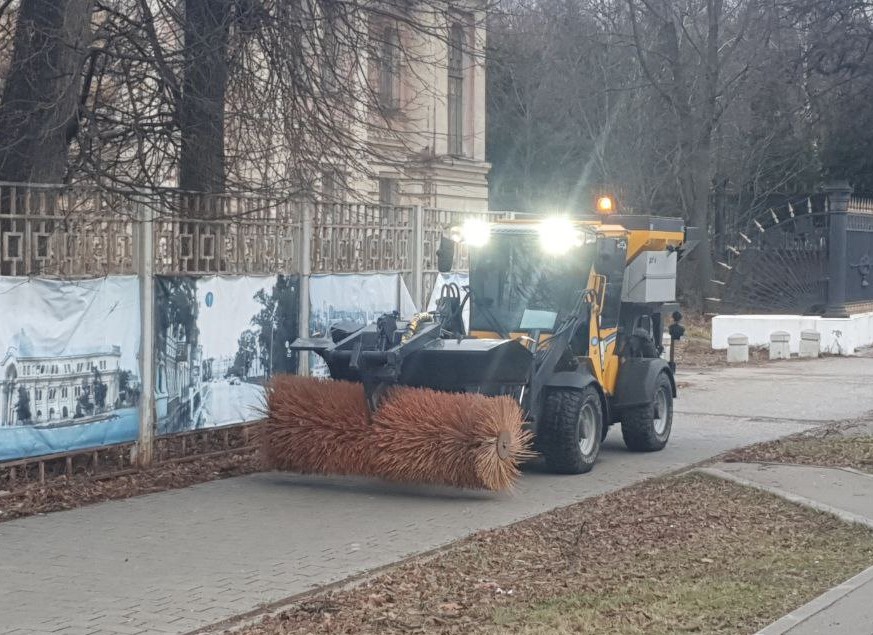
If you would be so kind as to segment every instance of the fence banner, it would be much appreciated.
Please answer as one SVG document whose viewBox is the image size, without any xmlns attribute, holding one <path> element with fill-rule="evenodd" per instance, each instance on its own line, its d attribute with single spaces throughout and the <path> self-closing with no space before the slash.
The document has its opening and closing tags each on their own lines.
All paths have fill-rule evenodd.
<svg viewBox="0 0 873 635">
<path fill-rule="evenodd" d="M 310 283 L 310 332 L 314 335 L 328 336 L 330 326 L 339 322 L 353 322 L 363 326 L 372 322 L 384 313 L 399 310 L 402 316 L 409 317 L 415 312 L 415 306 L 411 296 L 400 274 L 341 274 L 312 276 Z M 311 374 L 315 376 L 328 376 L 328 368 L 317 354 L 312 354 L 310 360 Z"/>
<path fill-rule="evenodd" d="M 258 419 L 264 403 L 264 384 L 274 372 L 296 372 L 298 358 L 286 348 L 297 335 L 298 309 L 298 281 L 297 276 L 281 276 L 198 277 L 172 276 L 156 278 L 156 369 L 155 384 L 158 433 L 162 435 L 176 432 L 234 424 Z"/>
<path fill-rule="evenodd" d="M 68 451 L 136 440 L 138 432 L 138 405 L 141 388 L 138 358 L 141 334 L 139 286 L 136 276 L 119 276 L 79 281 L 62 281 L 0 276 L 0 450 L 0 461 Z"/>
</svg>

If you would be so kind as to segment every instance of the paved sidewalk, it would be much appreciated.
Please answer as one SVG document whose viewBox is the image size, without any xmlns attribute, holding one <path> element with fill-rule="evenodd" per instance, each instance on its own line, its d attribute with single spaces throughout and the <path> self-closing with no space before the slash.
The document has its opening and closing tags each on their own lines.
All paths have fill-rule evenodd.
<svg viewBox="0 0 873 635">
<path fill-rule="evenodd" d="M 624 450 L 618 430 L 610 433 L 600 461 L 591 475 L 563 477 L 528 471 L 514 495 L 491 495 L 432 488 L 404 487 L 351 478 L 321 478 L 263 474 L 215 482 L 185 489 L 0 524 L 0 633 L 53 633 L 82 634 L 184 633 L 285 598 L 456 540 L 476 531 L 508 523 L 698 462 L 728 449 L 789 434 L 831 420 L 857 417 L 873 410 L 873 395 L 867 378 L 873 373 L 873 359 L 826 360 L 741 368 L 679 377 L 690 384 L 677 402 L 673 438 L 664 452 L 634 455 Z M 820 382 L 828 382 L 828 401 L 821 400 Z"/>
<path fill-rule="evenodd" d="M 873 528 L 873 475 L 846 469 L 792 465 L 745 463 L 718 463 L 703 471 L 768 491 L 788 499 L 838 516 L 847 521 L 861 523 Z M 759 635 L 873 635 L 873 567 L 865 571 L 789 614 L 761 631 Z"/>
</svg>

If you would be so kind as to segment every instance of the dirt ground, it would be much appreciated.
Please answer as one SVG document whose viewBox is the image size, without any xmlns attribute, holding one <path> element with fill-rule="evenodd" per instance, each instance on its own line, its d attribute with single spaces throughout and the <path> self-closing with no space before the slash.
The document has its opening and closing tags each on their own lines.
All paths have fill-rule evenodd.
<svg viewBox="0 0 873 635">
<path fill-rule="evenodd" d="M 758 444 L 730 452 L 719 459 L 730 462 L 762 462 L 804 464 L 832 467 L 847 467 L 873 473 L 873 421 L 856 421 L 831 425 L 771 442 Z"/>
<path fill-rule="evenodd" d="M 0 489 L 0 522 L 22 517 L 74 508 L 95 503 L 185 487 L 204 482 L 255 472 L 261 469 L 259 459 L 254 451 L 248 450 L 229 454 L 196 459 L 185 462 L 169 463 L 119 476 L 108 474 L 103 478 L 85 474 L 54 478 L 43 484 L 33 483 L 18 485 L 5 484 L 6 489 Z"/>
<path fill-rule="evenodd" d="M 316 595 L 241 631 L 246 635 L 285 635 L 300 633 L 673 633 L 677 632 L 750 633 L 873 563 L 873 534 L 866 529 L 842 524 L 834 518 L 796 506 L 763 493 L 699 475 L 687 475 L 648 482 L 535 517 L 510 527 L 478 534 L 431 558 L 413 561 L 374 578 L 358 588 Z"/>
<path fill-rule="evenodd" d="M 686 330 L 684 338 L 677 344 L 675 360 L 679 369 L 717 368 L 727 366 L 726 351 L 716 351 L 711 349 L 711 323 L 709 319 L 699 314 L 689 313 L 683 317 L 682 322 Z M 749 352 L 750 364 L 760 364 L 768 361 L 769 353 L 766 348 L 758 347 L 752 347 Z"/>
</svg>

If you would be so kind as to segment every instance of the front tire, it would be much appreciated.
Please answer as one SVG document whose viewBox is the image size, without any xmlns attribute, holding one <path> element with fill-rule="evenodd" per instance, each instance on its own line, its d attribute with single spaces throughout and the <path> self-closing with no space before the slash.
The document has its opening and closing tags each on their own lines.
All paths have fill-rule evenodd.
<svg viewBox="0 0 873 635">
<path fill-rule="evenodd" d="M 629 450 L 637 452 L 648 452 L 659 451 L 665 447 L 671 434 L 673 413 L 673 390 L 671 381 L 665 372 L 661 372 L 658 376 L 654 393 L 650 403 L 642 406 L 627 409 L 623 412 L 621 425 L 623 438 L 626 446 Z"/>
<path fill-rule="evenodd" d="M 561 474 L 580 474 L 588 472 L 593 468 L 601 447 L 603 420 L 602 406 L 599 394 L 594 387 L 589 386 L 580 391 L 572 389 L 556 389 L 549 392 L 544 405 L 544 427 L 545 437 L 540 445 L 550 471 Z"/>
</svg>

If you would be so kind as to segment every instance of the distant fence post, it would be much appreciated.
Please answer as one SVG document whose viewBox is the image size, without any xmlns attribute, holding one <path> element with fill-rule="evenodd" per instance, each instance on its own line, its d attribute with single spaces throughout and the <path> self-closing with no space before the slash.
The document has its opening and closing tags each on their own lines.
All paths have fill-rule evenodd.
<svg viewBox="0 0 873 635">
<path fill-rule="evenodd" d="M 850 198 L 853 190 L 847 181 L 837 181 L 822 187 L 827 197 L 829 227 L 828 232 L 828 300 L 825 316 L 835 318 L 848 317 L 848 310 L 846 306 L 846 280 L 849 266 L 847 252 L 847 217 Z"/>
<path fill-rule="evenodd" d="M 313 231 L 313 213 L 312 204 L 307 202 L 301 205 L 301 224 L 299 252 L 300 256 L 299 269 L 299 304 L 298 327 L 298 338 L 308 338 L 310 334 L 310 315 L 311 311 L 310 302 L 311 252 L 311 246 Z M 309 353 L 304 351 L 298 355 L 298 375 L 309 375 Z"/>
<path fill-rule="evenodd" d="M 424 210 L 421 205 L 416 205 L 412 211 L 413 215 L 412 222 L 412 289 L 410 289 L 415 306 L 417 310 L 422 311 L 427 310 L 427 304 L 424 298 Z"/>
<path fill-rule="evenodd" d="M 155 217 L 154 210 L 146 200 L 137 196 L 133 203 L 136 216 L 138 260 L 137 269 L 139 279 L 141 323 L 140 359 L 141 389 L 139 408 L 139 434 L 136 446 L 136 461 L 139 467 L 149 467 L 153 459 L 155 418 L 154 387 L 155 357 L 154 353 L 155 337 L 154 249 Z"/>
</svg>

